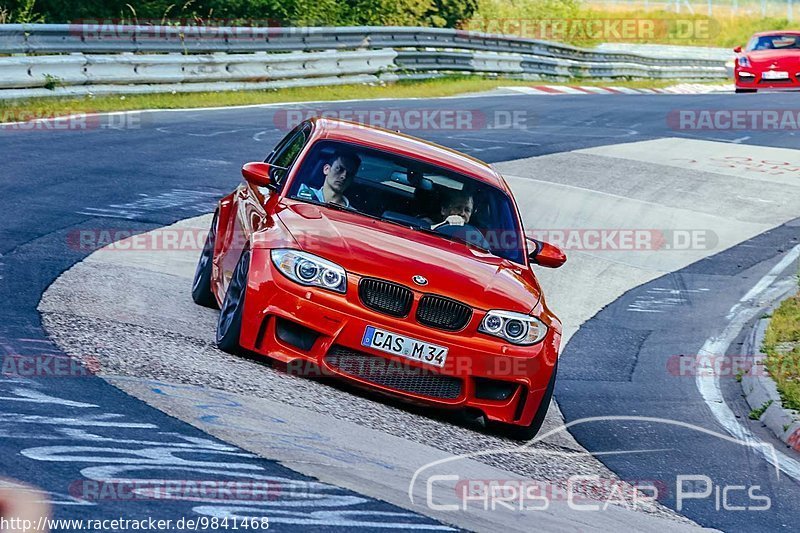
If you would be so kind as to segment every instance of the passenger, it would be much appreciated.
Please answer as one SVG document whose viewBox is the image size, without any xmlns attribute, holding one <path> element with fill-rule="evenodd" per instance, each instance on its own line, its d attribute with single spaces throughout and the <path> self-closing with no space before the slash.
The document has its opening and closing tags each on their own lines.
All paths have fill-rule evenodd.
<svg viewBox="0 0 800 533">
<path fill-rule="evenodd" d="M 474 200 L 471 193 L 464 191 L 455 191 L 446 195 L 441 208 L 441 215 L 445 220 L 437 225 L 431 226 L 434 230 L 444 225 L 449 225 L 462 226 L 469 223 L 474 211 Z"/>
<path fill-rule="evenodd" d="M 320 189 L 312 188 L 305 184 L 302 185 L 298 193 L 298 197 L 311 200 L 315 200 L 321 203 L 331 203 L 350 208 L 350 202 L 344 194 L 350 186 L 361 165 L 361 159 L 354 153 L 337 151 L 333 154 L 328 163 L 323 166 L 324 183 Z"/>
</svg>

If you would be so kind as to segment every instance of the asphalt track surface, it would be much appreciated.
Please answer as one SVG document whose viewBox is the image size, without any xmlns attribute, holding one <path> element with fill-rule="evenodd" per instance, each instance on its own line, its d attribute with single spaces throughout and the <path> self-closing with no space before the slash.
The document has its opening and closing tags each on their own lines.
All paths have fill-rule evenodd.
<svg viewBox="0 0 800 533">
<path fill-rule="evenodd" d="M 7 303 L 0 312 L 0 338 L 4 355 L 60 354 L 42 331 L 37 305 L 45 288 L 86 254 L 67 244 L 74 229 L 123 228 L 145 231 L 210 211 L 216 199 L 236 187 L 239 163 L 261 159 L 285 133 L 274 108 L 144 113 L 134 128 L 105 128 L 87 131 L 1 131 L 3 214 L 0 218 L 0 295 Z M 256 472 L 260 475 L 304 481 L 303 476 L 229 446 L 130 397 L 99 379 L 12 379 L 0 377 L 1 473 L 39 485 L 50 493 L 59 518 L 105 518 L 148 516 L 177 519 L 188 515 L 185 502 L 110 501 L 89 505 L 69 497 L 71 485 L 115 464 L 140 464 L 156 475 L 173 468 L 214 472 Z M 653 384 L 630 380 L 630 360 L 651 361 L 647 350 L 668 345 L 671 354 L 693 354 L 722 326 L 729 308 L 797 241 L 798 226 L 791 223 L 629 292 L 583 326 L 565 348 L 557 396 L 568 422 L 589 416 L 631 414 L 679 419 L 724 433 L 702 404 L 691 380 L 676 385 L 651 368 Z M 408 131 L 491 162 L 664 137 L 686 137 L 795 149 L 798 139 L 790 132 L 732 132 L 674 131 L 666 120 L 670 113 L 680 109 L 792 109 L 796 94 L 779 95 L 621 96 L 538 96 L 510 95 L 419 101 L 307 104 L 304 109 L 457 109 L 492 114 L 524 110 L 527 130 L 480 128 L 464 131 Z M 712 500 L 692 502 L 682 512 L 702 525 L 729 530 L 794 529 L 800 492 L 797 482 L 783 475 L 778 481 L 773 468 L 738 445 L 657 424 L 593 424 L 573 428 L 574 435 L 589 451 L 628 450 L 655 443 L 662 453 L 601 456 L 601 460 L 626 479 L 674 480 L 676 474 L 712 471 L 716 484 L 768 484 L 773 509 L 762 513 L 717 511 Z M 434 521 L 330 486 L 314 487 L 315 496 L 304 501 L 310 509 L 326 498 L 350 498 L 356 510 L 389 523 L 439 528 Z M 715 290 L 685 293 L 679 313 L 634 316 L 622 312 L 643 293 L 666 284 Z M 316 525 L 320 530 L 345 525 L 354 515 L 321 517 Z M 116 438 L 112 452 L 100 444 Z M 287 523 L 286 527 L 309 528 L 309 524 Z M 726 396 L 736 400 L 733 386 Z M 664 503 L 675 505 L 671 494 Z"/>
</svg>

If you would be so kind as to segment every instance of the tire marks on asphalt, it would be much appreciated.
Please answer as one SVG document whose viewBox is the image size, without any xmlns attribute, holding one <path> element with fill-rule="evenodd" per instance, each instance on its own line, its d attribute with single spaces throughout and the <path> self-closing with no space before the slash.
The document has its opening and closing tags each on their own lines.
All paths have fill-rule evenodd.
<svg viewBox="0 0 800 533">
<path fill-rule="evenodd" d="M 343 528 L 430 530 L 452 530 L 427 518 L 325 483 L 321 483 L 259 458 L 253 454 L 208 437 L 195 430 L 176 430 L 166 417 L 162 424 L 139 422 L 132 416 L 107 411 L 101 404 L 46 392 L 40 383 L 32 379 L 0 379 L 0 433 L 5 443 L 18 447 L 22 460 L 13 461 L 27 470 L 63 471 L 66 466 L 73 472 L 71 482 L 66 486 L 39 478 L 52 505 L 89 510 L 85 512 L 72 511 L 71 515 L 94 519 L 115 515 L 114 506 L 124 502 L 128 506 L 127 517 L 182 518 L 193 514 L 233 520 L 258 520 L 267 516 L 271 525 L 308 530 Z"/>
</svg>

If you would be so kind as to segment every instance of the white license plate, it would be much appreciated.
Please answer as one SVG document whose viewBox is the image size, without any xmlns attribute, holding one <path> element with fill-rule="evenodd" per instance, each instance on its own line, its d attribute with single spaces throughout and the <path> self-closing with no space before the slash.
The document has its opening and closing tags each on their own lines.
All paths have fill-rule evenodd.
<svg viewBox="0 0 800 533">
<path fill-rule="evenodd" d="M 369 325 L 365 331 L 362 341 L 363 346 L 431 365 L 442 368 L 445 364 L 448 353 L 448 348 L 443 347 L 379 329 Z"/>
<path fill-rule="evenodd" d="M 771 80 L 782 79 L 789 79 L 789 73 L 782 71 L 766 71 L 762 73 L 762 78 Z"/>
</svg>

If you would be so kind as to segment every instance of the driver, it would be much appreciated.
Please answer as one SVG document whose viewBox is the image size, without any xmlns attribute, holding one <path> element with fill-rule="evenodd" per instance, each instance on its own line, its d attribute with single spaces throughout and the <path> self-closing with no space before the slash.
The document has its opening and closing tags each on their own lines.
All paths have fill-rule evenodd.
<svg viewBox="0 0 800 533">
<path fill-rule="evenodd" d="M 312 199 L 322 203 L 333 203 L 349 208 L 351 204 L 344 194 L 350 186 L 361 164 L 361 160 L 356 154 L 337 150 L 323 167 L 324 182 L 321 188 L 315 189 L 303 184 L 298 193 L 300 198 Z"/>
<path fill-rule="evenodd" d="M 474 200 L 471 193 L 462 190 L 449 193 L 445 198 L 441 207 L 441 215 L 446 220 L 431 227 L 434 230 L 444 225 L 464 226 L 470 222 L 474 209 Z"/>
</svg>

